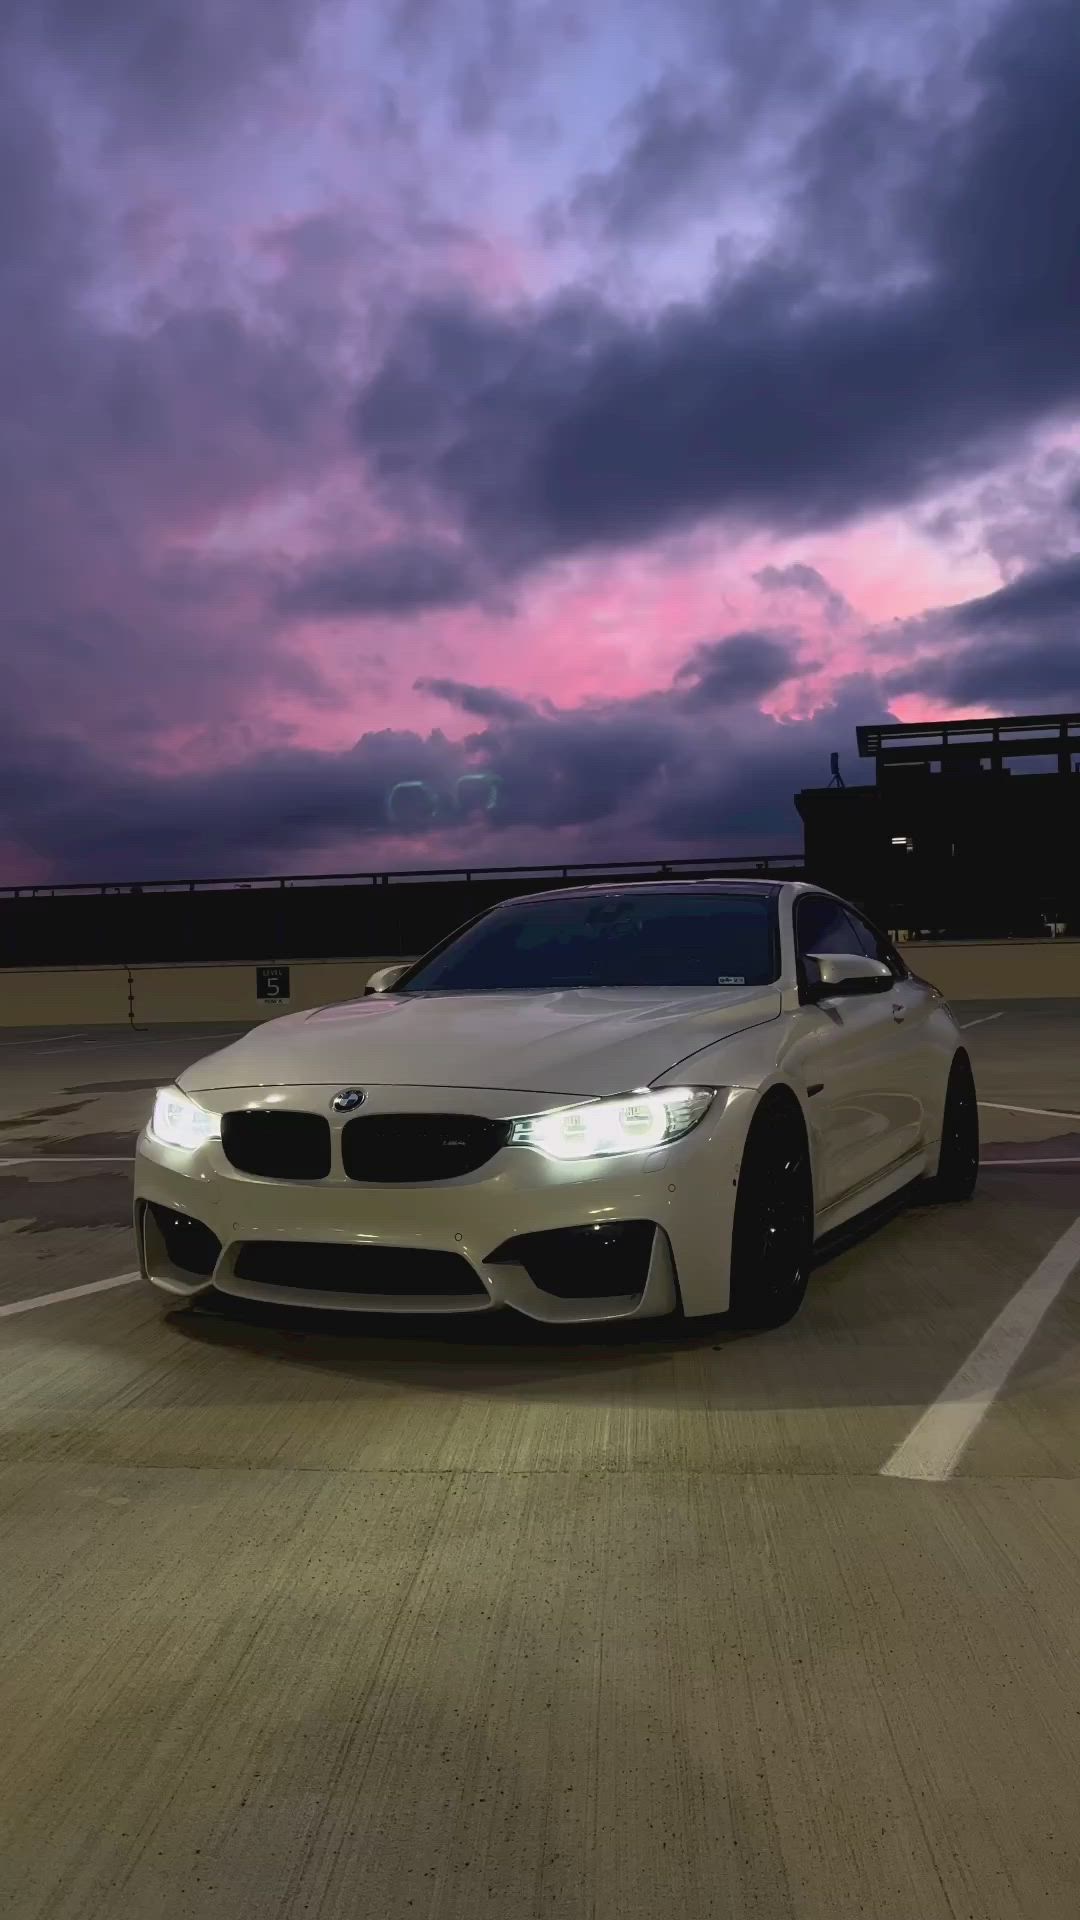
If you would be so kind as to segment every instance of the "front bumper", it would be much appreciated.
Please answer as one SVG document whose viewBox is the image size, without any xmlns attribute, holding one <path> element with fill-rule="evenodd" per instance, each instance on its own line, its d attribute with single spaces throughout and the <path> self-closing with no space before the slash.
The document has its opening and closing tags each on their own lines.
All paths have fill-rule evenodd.
<svg viewBox="0 0 1080 1920">
<path fill-rule="evenodd" d="M 336 1121 L 331 1173 L 319 1181 L 267 1179 L 236 1171 L 215 1140 L 190 1153 L 164 1146 L 146 1131 L 139 1139 L 135 1171 L 135 1217 L 141 1269 L 157 1290 L 179 1301 L 211 1291 L 245 1299 L 365 1313 L 468 1313 L 508 1307 L 547 1324 L 610 1321 L 667 1314 L 681 1302 L 687 1314 L 722 1311 L 727 1304 L 730 1233 L 739 1155 L 752 1101 L 738 1092 L 721 1094 L 703 1122 L 680 1142 L 644 1153 L 573 1164 L 556 1163 L 527 1148 L 504 1148 L 480 1169 L 460 1178 L 417 1184 L 370 1185 L 344 1177 Z M 551 1278 L 552 1261 L 519 1263 L 505 1243 L 579 1228 L 603 1232 L 621 1223 L 650 1223 L 656 1230 L 617 1293 L 609 1271 L 592 1295 L 580 1277 L 567 1288 Z M 529 1108 L 520 1096 L 414 1088 L 370 1090 L 367 1112 L 464 1110 L 500 1118 Z M 320 1264 L 320 1249 L 387 1250 L 387 1291 L 349 1291 L 336 1277 L 344 1263 L 336 1254 Z M 443 1256 L 439 1273 L 461 1273 L 461 1291 L 441 1276 L 438 1291 L 398 1290 L 392 1275 L 407 1254 Z M 258 1108 L 271 1100 L 264 1089 L 233 1089 L 198 1099 L 214 1112 Z M 286 1108 L 326 1115 L 334 1088 L 288 1089 Z M 161 1209 L 209 1230 L 203 1239 L 163 1234 Z M 287 1280 L 295 1248 L 296 1284 Z"/>
</svg>

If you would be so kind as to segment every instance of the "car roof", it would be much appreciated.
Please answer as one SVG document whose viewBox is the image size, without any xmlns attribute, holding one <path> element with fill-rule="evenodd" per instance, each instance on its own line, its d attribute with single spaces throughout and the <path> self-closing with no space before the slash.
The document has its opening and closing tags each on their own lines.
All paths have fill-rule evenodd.
<svg viewBox="0 0 1080 1920">
<path fill-rule="evenodd" d="M 600 896 L 666 893 L 676 895 L 707 893 L 722 895 L 741 894 L 773 899 L 778 897 L 785 883 L 773 880 L 728 879 L 721 877 L 587 883 L 583 885 L 541 890 L 531 893 L 513 896 L 496 904 L 501 906 L 585 895 Z"/>
</svg>

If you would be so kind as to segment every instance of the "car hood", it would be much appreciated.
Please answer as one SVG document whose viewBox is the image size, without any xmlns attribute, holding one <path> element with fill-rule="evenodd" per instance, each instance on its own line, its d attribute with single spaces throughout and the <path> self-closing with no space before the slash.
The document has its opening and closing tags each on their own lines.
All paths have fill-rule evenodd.
<svg viewBox="0 0 1080 1920">
<path fill-rule="evenodd" d="M 776 986 L 716 989 L 606 989 L 422 995 L 378 995 L 273 1020 L 187 1070 L 178 1083 L 189 1092 L 274 1086 L 398 1086 L 453 1087 L 582 1096 L 616 1094 L 652 1082 L 699 1050 L 778 1016 L 782 1001 Z"/>
</svg>

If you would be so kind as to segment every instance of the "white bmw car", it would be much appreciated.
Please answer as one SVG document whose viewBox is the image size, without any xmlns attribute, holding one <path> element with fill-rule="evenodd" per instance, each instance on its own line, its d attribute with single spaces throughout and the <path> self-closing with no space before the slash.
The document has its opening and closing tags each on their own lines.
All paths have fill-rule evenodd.
<svg viewBox="0 0 1080 1920">
<path fill-rule="evenodd" d="M 508 1308 L 547 1323 L 726 1314 L 734 1326 L 777 1327 L 798 1311 L 817 1239 L 919 1179 L 942 1200 L 968 1199 L 978 1176 L 978 1126 L 973 1074 L 956 1024 L 939 991 L 911 974 L 890 942 L 849 905 L 801 883 L 678 882 L 577 888 L 506 902 L 483 914 L 417 962 L 381 970 L 358 1001 L 278 1018 L 192 1067 L 159 1094 L 136 1154 L 135 1219 L 142 1272 L 174 1307 L 206 1293 L 340 1310 L 466 1313 Z"/>
</svg>

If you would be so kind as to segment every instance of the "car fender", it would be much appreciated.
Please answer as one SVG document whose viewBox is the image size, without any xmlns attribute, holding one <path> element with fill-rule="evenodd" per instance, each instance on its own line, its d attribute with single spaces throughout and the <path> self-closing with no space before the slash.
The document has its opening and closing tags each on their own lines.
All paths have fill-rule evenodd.
<svg viewBox="0 0 1080 1920">
<path fill-rule="evenodd" d="M 811 1144 L 813 1137 L 799 1089 L 776 1068 L 754 1086 L 733 1086 L 729 1079 L 722 1111 L 711 1127 L 704 1151 L 689 1155 L 678 1172 L 682 1202 L 668 1218 L 667 1230 L 675 1265 L 682 1309 L 688 1317 L 725 1312 L 729 1303 L 732 1236 L 738 1181 L 748 1133 L 761 1101 L 776 1087 L 795 1097 Z"/>
</svg>

